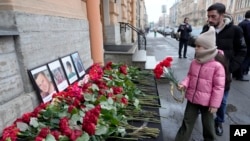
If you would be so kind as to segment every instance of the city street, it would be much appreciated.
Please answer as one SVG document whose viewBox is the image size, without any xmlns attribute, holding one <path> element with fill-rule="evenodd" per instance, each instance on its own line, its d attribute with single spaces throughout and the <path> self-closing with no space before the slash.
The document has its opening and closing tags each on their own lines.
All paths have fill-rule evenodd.
<svg viewBox="0 0 250 141">
<path fill-rule="evenodd" d="M 229 141 L 229 129 L 230 125 L 235 124 L 250 124 L 250 110 L 248 109 L 250 106 L 250 97 L 249 90 L 250 82 L 244 82 L 233 80 L 229 94 L 227 109 L 226 120 L 223 125 L 224 129 L 224 134 L 220 138 L 218 135 L 217 141 Z M 194 48 L 188 47 L 187 59 L 178 59 L 178 41 L 170 37 L 164 37 L 158 33 L 155 38 L 153 32 L 149 32 L 147 36 L 147 55 L 151 55 L 155 56 L 157 61 L 162 61 L 165 57 L 169 56 L 173 57 L 173 62 L 172 67 L 178 80 L 182 80 L 186 76 L 190 63 L 193 58 L 194 54 Z M 186 104 L 186 99 L 183 104 L 176 102 L 172 97 L 169 91 L 169 83 L 163 80 L 157 80 L 159 96 L 161 97 L 161 102 L 162 108 L 160 109 L 162 128 L 163 135 L 164 141 L 173 141 L 178 130 L 181 125 Z M 202 133 L 202 128 L 200 115 L 191 136 L 190 141 L 199 141 L 203 140 Z M 249 74 L 247 77 L 249 78 Z"/>
</svg>

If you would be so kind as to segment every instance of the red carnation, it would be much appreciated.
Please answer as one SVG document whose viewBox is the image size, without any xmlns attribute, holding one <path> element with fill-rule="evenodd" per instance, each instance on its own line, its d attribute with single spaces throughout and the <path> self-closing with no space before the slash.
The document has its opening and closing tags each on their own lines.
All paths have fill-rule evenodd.
<svg viewBox="0 0 250 141">
<path fill-rule="evenodd" d="M 155 76 L 157 79 L 161 77 L 163 73 L 163 66 L 162 68 L 161 64 L 159 64 L 155 67 L 154 72 Z"/>
<path fill-rule="evenodd" d="M 24 115 L 23 113 L 22 120 L 23 122 L 28 123 L 30 122 L 30 118 L 32 115 L 32 113 L 25 113 Z"/>
<path fill-rule="evenodd" d="M 112 62 L 109 62 L 105 65 L 104 70 L 112 70 Z"/>
<path fill-rule="evenodd" d="M 100 65 L 101 64 L 95 64 L 90 68 L 89 73 L 89 75 L 91 80 L 96 81 L 102 78 L 103 74 L 103 71 Z"/>
<path fill-rule="evenodd" d="M 123 92 L 123 88 L 121 87 L 112 87 L 114 95 L 115 94 L 121 94 Z"/>
<path fill-rule="evenodd" d="M 82 127 L 85 132 L 86 132 L 91 136 L 95 134 L 95 130 L 96 126 L 94 123 L 87 122 L 87 123 L 84 122 Z"/>
<path fill-rule="evenodd" d="M 119 69 L 120 71 L 120 72 L 126 75 L 127 75 L 127 66 L 126 65 L 122 65 L 122 67 L 121 65 Z"/>
<path fill-rule="evenodd" d="M 162 63 L 161 61 L 161 65 L 168 68 L 168 67 L 172 66 L 171 65 L 170 61 L 166 60 L 165 59 Z"/>
<path fill-rule="evenodd" d="M 17 134 L 19 133 L 19 129 L 17 128 L 15 124 L 12 125 L 4 129 L 2 133 L 2 140 L 4 141 L 8 138 L 12 139 L 11 140 L 11 141 L 15 141 L 17 138 Z"/>
<path fill-rule="evenodd" d="M 172 62 L 173 60 L 173 58 L 171 57 L 167 57 L 166 60 L 169 60 L 167 61 Z"/>
<path fill-rule="evenodd" d="M 54 139 L 59 140 L 59 137 L 61 134 L 62 133 L 56 130 L 51 132 L 51 134 L 56 138 Z"/>
<path fill-rule="evenodd" d="M 35 139 L 35 141 L 43 141 L 45 139 L 43 138 L 39 136 L 38 135 Z"/>
<path fill-rule="evenodd" d="M 128 99 L 126 97 L 122 97 L 121 100 L 122 103 L 126 105 L 128 104 Z"/>
<path fill-rule="evenodd" d="M 39 137 L 46 138 L 46 137 L 50 132 L 50 130 L 47 126 L 46 128 L 42 128 L 38 135 Z"/>
</svg>

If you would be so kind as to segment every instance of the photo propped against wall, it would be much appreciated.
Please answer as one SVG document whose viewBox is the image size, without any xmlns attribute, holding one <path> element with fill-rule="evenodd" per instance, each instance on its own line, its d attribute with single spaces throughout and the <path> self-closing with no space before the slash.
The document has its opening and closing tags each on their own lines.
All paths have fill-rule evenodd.
<svg viewBox="0 0 250 141">
<path fill-rule="evenodd" d="M 52 98 L 53 94 L 57 92 L 56 89 L 55 85 L 52 80 L 52 78 L 49 72 L 47 65 L 42 65 L 44 66 L 41 66 L 31 70 L 29 70 L 29 75 L 33 84 L 33 85 L 37 92 L 40 98 L 44 103 L 48 102 L 53 99 Z"/>
</svg>

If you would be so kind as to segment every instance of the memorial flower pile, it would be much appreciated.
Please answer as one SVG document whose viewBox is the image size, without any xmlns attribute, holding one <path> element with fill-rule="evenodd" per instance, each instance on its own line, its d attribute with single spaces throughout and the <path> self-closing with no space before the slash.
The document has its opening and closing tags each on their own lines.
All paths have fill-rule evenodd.
<svg viewBox="0 0 250 141">
<path fill-rule="evenodd" d="M 19 118 L 10 126 L 4 129 L 0 141 L 20 141 L 18 140 L 27 141 L 101 141 L 111 138 L 116 139 L 135 140 L 141 138 L 157 137 L 159 133 L 159 128 L 140 127 L 136 127 L 129 124 L 129 119 L 133 119 L 131 113 L 142 113 L 140 106 L 140 101 L 138 97 L 146 97 L 141 90 L 137 88 L 133 82 L 140 72 L 137 68 L 127 66 L 123 64 L 114 64 L 110 62 L 103 67 L 97 64 L 92 65 L 89 70 L 88 74 L 81 80 L 67 88 L 67 90 L 54 94 L 52 101 L 46 103 L 42 103 L 31 112 L 23 114 L 23 116 Z M 150 116 L 145 119 L 150 120 Z M 133 112 L 132 110 L 136 111 L 138 112 Z M 145 115 L 149 115 L 146 112 Z"/>
<path fill-rule="evenodd" d="M 184 100 L 184 92 L 185 94 L 184 90 L 182 90 L 178 89 L 178 86 L 179 82 L 174 74 L 174 72 L 172 68 L 171 67 L 173 59 L 172 57 L 166 57 L 164 60 L 157 64 L 153 71 L 154 71 L 154 76 L 155 74 L 156 79 L 165 78 L 169 81 L 171 86 L 170 88 L 170 92 L 174 99 L 179 102 L 183 102 Z M 181 98 L 177 98 L 174 93 L 174 90 L 177 88 L 179 92 L 180 90 L 181 96 Z"/>
</svg>

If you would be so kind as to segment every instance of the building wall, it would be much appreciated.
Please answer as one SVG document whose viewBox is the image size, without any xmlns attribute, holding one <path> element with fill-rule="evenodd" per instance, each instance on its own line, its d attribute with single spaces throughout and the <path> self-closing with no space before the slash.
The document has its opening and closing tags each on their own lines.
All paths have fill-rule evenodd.
<svg viewBox="0 0 250 141">
<path fill-rule="evenodd" d="M 245 15 L 246 11 L 248 11 L 250 8 L 250 0 L 237 0 L 236 2 L 235 0 L 235 5 L 233 6 L 235 6 L 234 10 L 235 8 L 234 15 L 234 23 L 237 24 L 243 20 L 245 19 Z"/>
<path fill-rule="evenodd" d="M 177 1 L 170 9 L 170 23 L 171 23 L 173 27 L 173 24 L 176 17 L 176 22 L 174 22 L 178 25 L 182 22 L 183 22 L 184 17 L 189 17 L 189 22 L 194 26 L 202 26 L 206 24 L 207 16 L 207 8 L 214 3 L 218 2 L 223 3 L 226 7 L 226 12 L 232 14 L 234 18 L 234 24 L 237 24 L 244 19 L 244 15 L 247 10 L 249 10 L 250 6 L 250 0 L 180 0 L 182 1 Z M 176 10 L 176 14 L 175 16 L 175 12 Z"/>
<path fill-rule="evenodd" d="M 89 33 L 89 27 L 86 15 L 86 5 L 84 1 L 78 0 L 65 0 L 63 3 L 59 0 L 47 0 L 39 1 L 27 0 L 23 1 L 17 0 L 2 0 L 0 3 L 0 26 L 7 29 L 9 28 L 16 27 L 20 35 L 14 36 L 0 36 L 0 114 L 0 134 L 2 129 L 10 124 L 24 113 L 33 110 L 39 103 L 37 96 L 34 90 L 27 73 L 27 70 L 31 69 L 67 55 L 73 52 L 78 51 L 85 67 L 88 68 L 92 63 L 90 48 Z"/>
</svg>

